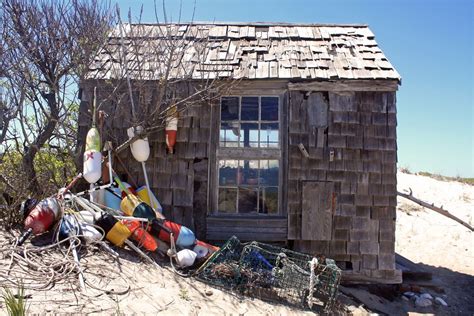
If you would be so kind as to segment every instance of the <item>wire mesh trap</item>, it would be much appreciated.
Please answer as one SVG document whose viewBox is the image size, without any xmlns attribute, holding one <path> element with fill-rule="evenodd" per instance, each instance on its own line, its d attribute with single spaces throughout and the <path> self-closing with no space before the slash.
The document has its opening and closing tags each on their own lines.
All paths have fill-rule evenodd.
<svg viewBox="0 0 474 316">
<path fill-rule="evenodd" d="M 209 284 L 237 291 L 245 295 L 271 301 L 283 302 L 306 309 L 323 308 L 325 312 L 331 310 L 335 301 L 341 276 L 341 271 L 332 259 L 321 258 L 314 258 L 308 255 L 283 248 L 258 242 L 241 243 L 234 235 L 205 263 L 200 267 L 196 274 L 198 279 Z"/>
</svg>

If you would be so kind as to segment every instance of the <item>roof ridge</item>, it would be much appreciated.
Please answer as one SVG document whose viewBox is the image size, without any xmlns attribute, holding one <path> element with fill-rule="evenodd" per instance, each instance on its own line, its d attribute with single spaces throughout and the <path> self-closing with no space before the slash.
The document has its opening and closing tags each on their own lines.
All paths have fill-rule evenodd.
<svg viewBox="0 0 474 316">
<path fill-rule="evenodd" d="M 294 22 L 296 23 L 282 22 L 236 22 L 214 21 L 192 21 L 188 22 L 180 22 L 158 23 L 129 23 L 132 25 L 205 25 L 228 26 L 263 26 L 261 27 L 270 26 L 296 26 L 319 27 L 369 27 L 368 24 L 353 24 L 321 23 L 302 23 Z"/>
</svg>

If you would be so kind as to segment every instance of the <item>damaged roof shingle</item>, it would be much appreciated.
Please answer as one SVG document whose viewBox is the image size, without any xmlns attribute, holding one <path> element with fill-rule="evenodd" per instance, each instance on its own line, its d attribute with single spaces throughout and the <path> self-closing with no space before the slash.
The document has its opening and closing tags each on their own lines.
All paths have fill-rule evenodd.
<svg viewBox="0 0 474 316">
<path fill-rule="evenodd" d="M 106 43 L 100 50 L 91 65 L 87 79 L 119 79 L 126 71 L 132 79 L 157 80 L 162 78 L 171 55 L 169 78 L 190 78 L 194 79 L 224 77 L 251 79 L 383 79 L 401 80 L 400 76 L 377 45 L 374 35 L 366 25 L 296 25 L 281 23 L 275 24 L 255 23 L 251 24 L 235 23 L 197 24 L 129 24 L 113 29 Z"/>
</svg>

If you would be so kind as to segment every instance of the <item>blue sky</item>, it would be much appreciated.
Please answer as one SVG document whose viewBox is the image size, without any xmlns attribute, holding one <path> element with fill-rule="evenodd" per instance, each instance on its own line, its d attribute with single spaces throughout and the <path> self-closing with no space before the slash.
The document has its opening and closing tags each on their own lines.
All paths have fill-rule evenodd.
<svg viewBox="0 0 474 316">
<path fill-rule="evenodd" d="M 474 100 L 473 95 L 474 83 L 473 40 L 474 0 L 364 0 L 300 1 L 272 0 L 196 0 L 195 21 L 290 22 L 315 23 L 361 23 L 368 24 L 385 54 L 403 77 L 402 84 L 397 95 L 398 117 L 398 167 L 406 167 L 413 171 L 426 171 L 453 176 L 474 177 Z M 139 15 L 141 3 L 144 9 L 143 22 L 155 22 L 153 0 L 118 0 L 123 17 L 131 7 L 132 16 Z M 191 20 L 194 1 L 183 0 L 182 22 Z M 176 22 L 179 14 L 179 1 L 166 1 L 167 12 Z M 157 0 L 160 9 L 162 1 Z"/>
</svg>

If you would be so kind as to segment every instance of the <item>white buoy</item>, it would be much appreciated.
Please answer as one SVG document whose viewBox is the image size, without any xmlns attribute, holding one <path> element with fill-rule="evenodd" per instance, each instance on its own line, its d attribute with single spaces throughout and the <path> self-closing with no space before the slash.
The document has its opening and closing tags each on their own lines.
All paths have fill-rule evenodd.
<svg viewBox="0 0 474 316">
<path fill-rule="evenodd" d="M 150 198 L 150 206 L 155 210 L 155 204 L 151 198 L 152 194 L 150 187 L 146 169 L 145 162 L 149 157 L 150 153 L 150 148 L 148 138 L 140 138 L 131 143 L 130 147 L 133 157 L 139 162 L 141 162 L 142 167 L 146 184 L 148 195 Z M 131 140 L 135 135 L 143 132 L 143 126 L 138 126 L 136 127 L 132 127 L 127 130 L 127 134 Z"/>
<path fill-rule="evenodd" d="M 93 183 L 97 182 L 100 178 L 102 174 L 101 165 L 102 159 L 102 155 L 100 151 L 100 137 L 98 129 L 93 126 L 88 132 L 86 139 L 86 145 L 84 155 L 83 172 L 83 176 L 89 183 Z"/>
<path fill-rule="evenodd" d="M 150 148 L 149 144 L 148 139 L 147 137 L 143 138 L 140 138 L 134 141 L 130 146 L 133 157 L 139 162 L 144 162 L 148 160 L 150 153 Z M 136 137 L 134 136 L 143 132 L 143 128 L 140 126 L 136 126 L 138 127 L 132 127 L 127 130 L 128 137 L 131 138 Z"/>
<path fill-rule="evenodd" d="M 96 107 L 96 87 L 94 88 L 93 113 L 93 119 L 92 128 L 88 132 L 86 137 L 84 157 L 83 168 L 83 177 L 91 184 L 97 182 L 100 178 L 102 174 L 102 170 L 101 166 L 102 160 L 100 135 L 99 131 L 96 127 L 95 123 Z"/>
<path fill-rule="evenodd" d="M 197 256 L 197 254 L 191 250 L 187 249 L 180 250 L 182 251 L 177 252 L 176 257 L 177 262 L 180 267 L 188 267 L 193 265 L 195 260 Z"/>
</svg>

